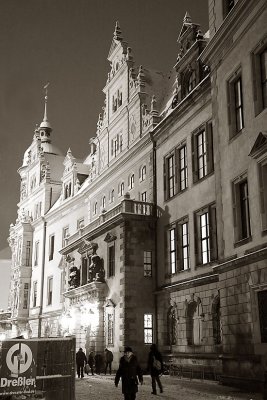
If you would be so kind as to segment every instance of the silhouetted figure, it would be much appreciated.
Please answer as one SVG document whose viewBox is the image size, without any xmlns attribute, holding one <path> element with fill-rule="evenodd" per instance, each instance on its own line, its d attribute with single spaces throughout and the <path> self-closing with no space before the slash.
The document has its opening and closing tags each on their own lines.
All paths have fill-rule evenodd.
<svg viewBox="0 0 267 400">
<path fill-rule="evenodd" d="M 102 368 L 103 364 L 103 358 L 101 354 L 96 354 L 95 357 L 95 372 L 100 375 L 101 373 Z"/>
<path fill-rule="evenodd" d="M 148 357 L 148 370 L 151 376 L 152 382 L 152 394 L 157 395 L 156 384 L 157 383 L 161 393 L 163 392 L 163 388 L 160 379 L 160 375 L 162 374 L 163 370 L 163 363 L 161 354 L 158 350 L 156 344 L 152 344 L 150 348 L 150 351 Z"/>
<path fill-rule="evenodd" d="M 107 369 L 109 369 L 109 372 L 111 376 L 112 365 L 113 357 L 113 353 L 109 350 L 106 347 L 105 352 L 105 376 L 107 372 Z"/>
<path fill-rule="evenodd" d="M 84 367 L 87 362 L 87 359 L 85 353 L 84 353 L 82 348 L 79 348 L 78 352 L 76 354 L 76 359 L 77 373 L 78 377 L 84 378 Z"/>
<path fill-rule="evenodd" d="M 94 353 L 92 350 L 89 354 L 88 359 L 88 363 L 91 370 L 91 374 L 94 375 L 95 359 Z"/>
<path fill-rule="evenodd" d="M 136 357 L 133 353 L 131 347 L 126 347 L 124 352 L 124 356 L 120 358 L 119 368 L 116 373 L 115 380 L 115 386 L 117 387 L 121 377 L 122 383 L 122 392 L 124 395 L 124 400 L 136 400 L 136 394 L 138 391 L 138 379 L 141 385 L 143 384 L 143 379 L 142 372 Z"/>
</svg>

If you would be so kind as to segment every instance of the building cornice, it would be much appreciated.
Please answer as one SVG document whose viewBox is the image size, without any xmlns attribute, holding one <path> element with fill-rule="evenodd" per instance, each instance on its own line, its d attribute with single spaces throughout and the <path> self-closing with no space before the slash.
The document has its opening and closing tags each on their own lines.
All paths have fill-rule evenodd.
<svg viewBox="0 0 267 400">
<path fill-rule="evenodd" d="M 208 284 L 211 283 L 220 281 L 219 280 L 219 274 L 217 273 L 211 272 L 208 274 L 206 274 L 195 277 L 196 278 L 187 279 L 177 282 L 175 282 L 168 284 L 159 287 L 155 294 L 161 294 L 166 291 L 182 290 L 186 288 L 190 288 Z"/>
<path fill-rule="evenodd" d="M 222 53 L 222 49 L 226 49 L 227 53 L 231 49 L 233 44 L 232 39 L 229 44 L 229 38 L 233 37 L 233 34 L 240 30 L 240 27 L 247 17 L 250 16 L 250 20 L 248 24 L 244 28 L 242 34 L 239 31 L 239 37 L 242 37 L 244 33 L 244 29 L 248 29 L 254 22 L 257 17 L 261 14 L 266 6 L 266 0 L 238 0 L 233 8 L 225 18 L 215 34 L 210 40 L 205 48 L 202 52 L 199 58 L 201 59 L 204 64 L 212 62 Z M 259 5 L 256 15 L 254 11 L 256 7 L 256 3 L 260 4 Z"/>
</svg>

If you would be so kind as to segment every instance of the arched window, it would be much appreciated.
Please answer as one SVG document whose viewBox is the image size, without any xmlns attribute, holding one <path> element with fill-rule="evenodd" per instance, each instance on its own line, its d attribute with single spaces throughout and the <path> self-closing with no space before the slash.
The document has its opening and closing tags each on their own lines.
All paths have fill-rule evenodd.
<svg viewBox="0 0 267 400">
<path fill-rule="evenodd" d="M 186 333 L 187 341 L 188 345 L 193 345 L 198 346 L 202 344 L 202 327 L 203 317 L 202 306 L 201 302 L 199 298 L 197 298 L 197 301 L 194 300 L 188 303 L 186 303 Z"/>
<path fill-rule="evenodd" d="M 146 178 L 146 165 L 144 165 L 140 167 L 140 171 L 139 174 L 140 180 L 141 182 L 145 180 Z"/>
<path fill-rule="evenodd" d="M 122 196 L 124 195 L 124 182 L 121 182 L 120 186 L 119 184 L 119 195 Z"/>
<path fill-rule="evenodd" d="M 214 344 L 218 345 L 222 343 L 222 327 L 221 318 L 220 301 L 220 297 L 218 294 L 214 299 L 212 306 L 212 322 L 213 332 Z"/>
<path fill-rule="evenodd" d="M 103 196 L 102 201 L 102 208 L 105 209 L 106 207 L 106 196 Z"/>
<path fill-rule="evenodd" d="M 114 202 L 114 189 L 112 189 L 110 193 L 110 201 L 111 203 Z"/>
<path fill-rule="evenodd" d="M 94 207 L 93 210 L 95 216 L 97 213 L 97 200 L 94 204 Z"/>
<path fill-rule="evenodd" d="M 134 174 L 131 174 L 129 178 L 129 189 L 133 189 L 134 185 Z"/>
</svg>

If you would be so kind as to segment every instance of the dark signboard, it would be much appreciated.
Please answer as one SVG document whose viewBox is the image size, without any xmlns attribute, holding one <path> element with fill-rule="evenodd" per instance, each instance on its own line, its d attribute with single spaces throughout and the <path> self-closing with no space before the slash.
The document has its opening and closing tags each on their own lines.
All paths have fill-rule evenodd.
<svg viewBox="0 0 267 400">
<path fill-rule="evenodd" d="M 36 388 L 36 370 L 37 348 L 37 342 L 28 340 L 8 340 L 2 342 L 0 378 L 0 396 L 16 394 L 27 394 L 34 393 Z"/>
</svg>

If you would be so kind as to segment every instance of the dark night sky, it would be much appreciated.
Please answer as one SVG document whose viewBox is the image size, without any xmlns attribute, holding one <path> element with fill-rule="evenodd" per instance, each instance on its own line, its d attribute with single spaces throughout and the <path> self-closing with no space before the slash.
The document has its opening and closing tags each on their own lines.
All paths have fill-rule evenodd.
<svg viewBox="0 0 267 400">
<path fill-rule="evenodd" d="M 103 105 L 103 96 L 102 89 L 105 85 L 109 68 L 107 58 L 113 35 L 116 20 L 120 21 L 123 37 L 132 49 L 136 64 L 167 72 L 174 66 L 178 52 L 177 39 L 186 10 L 191 15 L 193 22 L 201 24 L 203 34 L 208 28 L 208 0 L 25 0 L 0 0 L 0 179 L 0 250 L 6 247 L 10 222 L 14 223 L 17 216 L 16 210 L 19 199 L 19 177 L 17 170 L 21 165 L 24 152 L 31 142 L 36 124 L 42 122 L 43 112 L 44 84 L 49 81 L 48 117 L 53 129 L 52 142 L 65 153 L 70 147 L 74 156 L 78 158 L 85 158 L 89 150 L 88 142 L 90 137 L 95 135 L 97 119 Z"/>
</svg>

